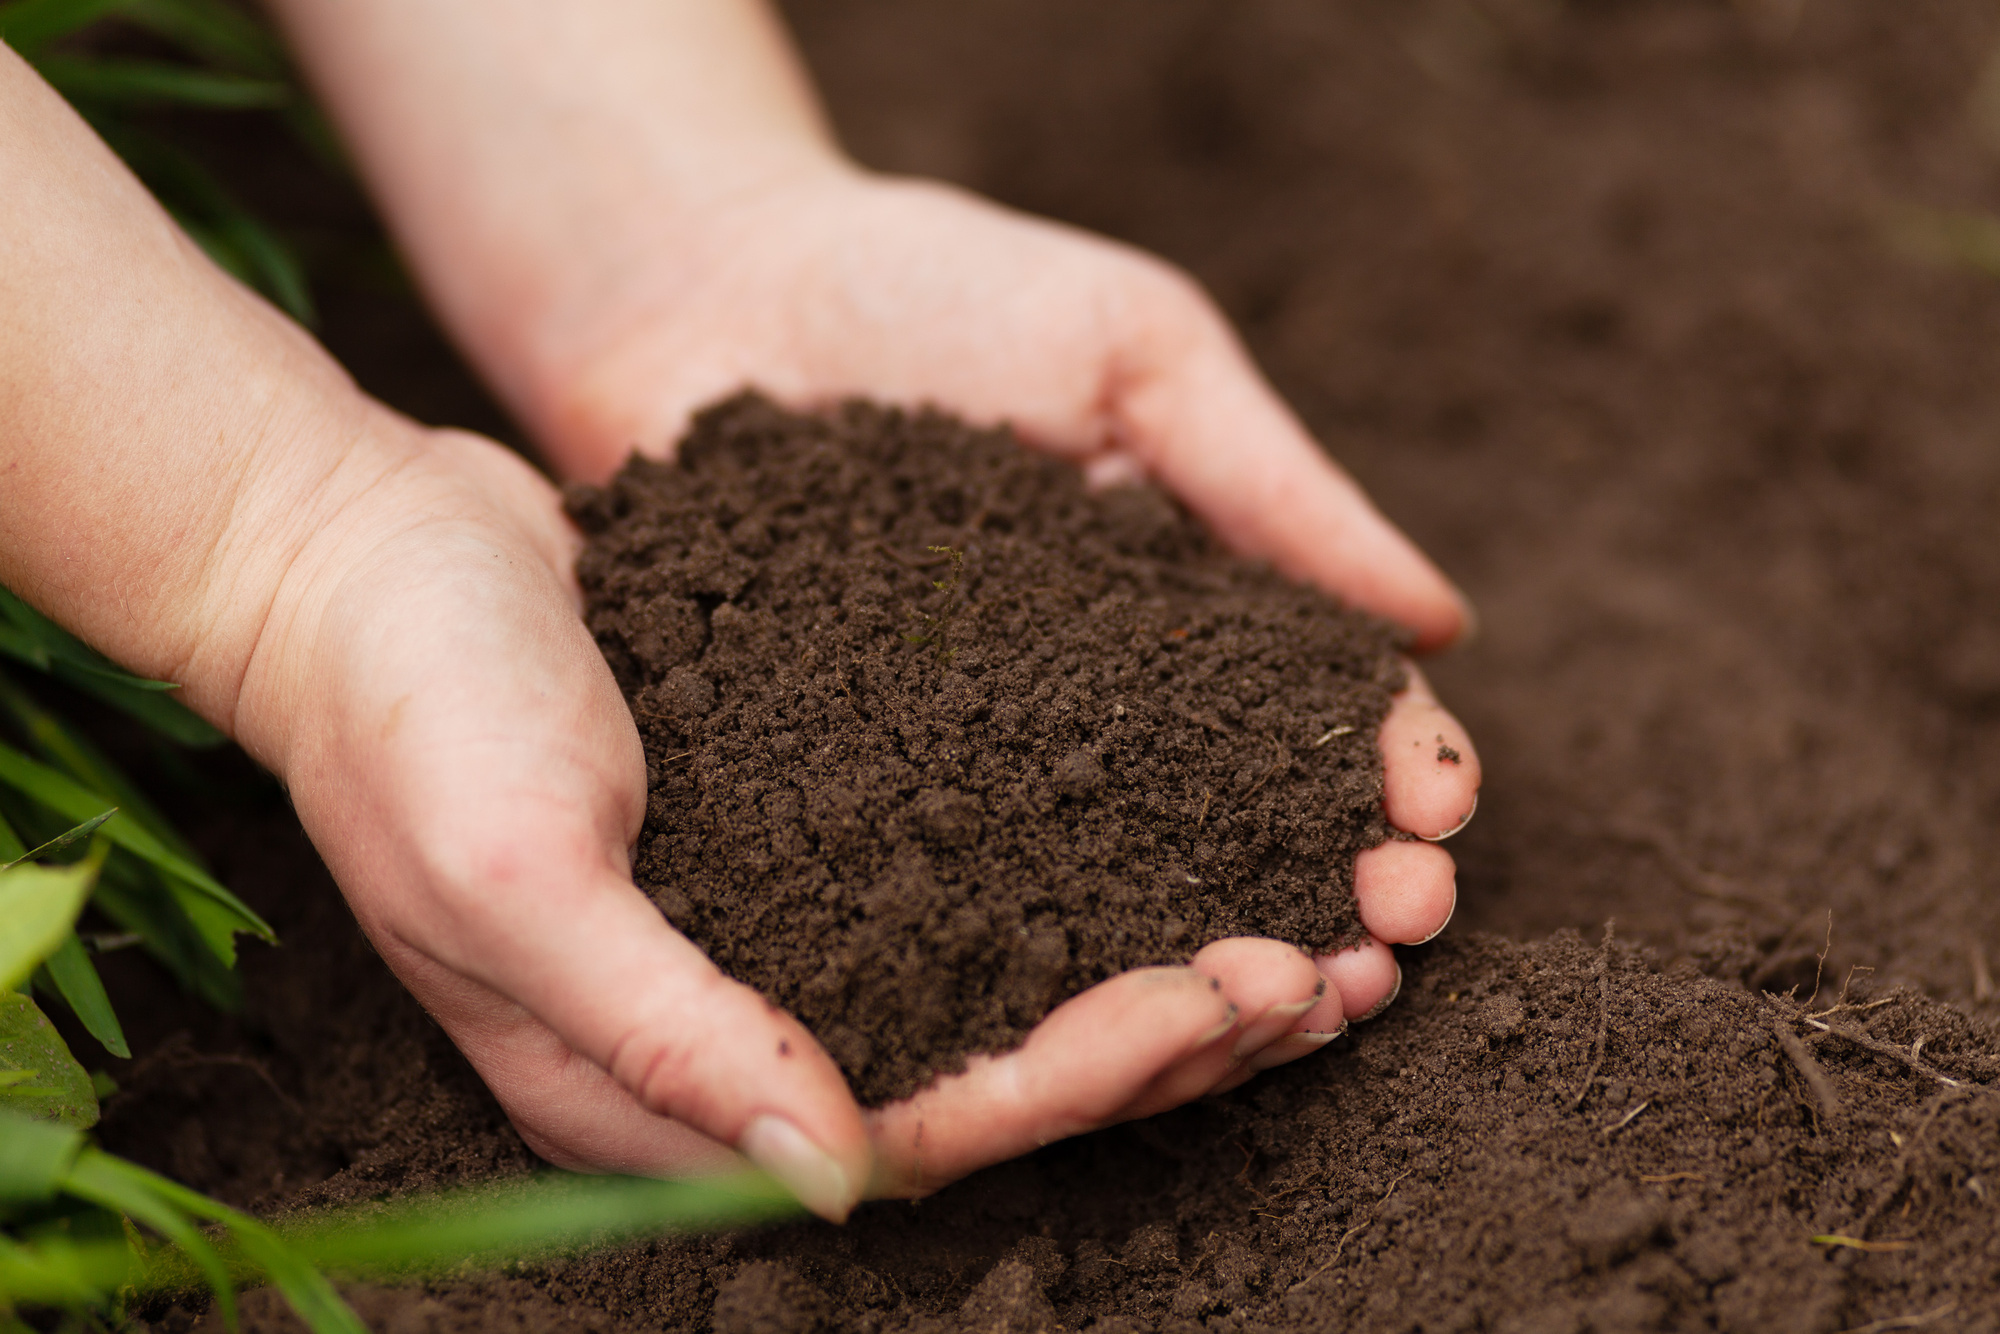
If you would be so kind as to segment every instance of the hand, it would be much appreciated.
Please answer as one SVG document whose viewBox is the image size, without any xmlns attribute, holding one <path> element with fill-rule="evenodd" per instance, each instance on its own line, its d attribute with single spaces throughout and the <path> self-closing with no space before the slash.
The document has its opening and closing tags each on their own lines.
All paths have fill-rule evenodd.
<svg viewBox="0 0 2000 1334">
<path fill-rule="evenodd" d="M 1459 596 L 1310 440 L 1254 370 L 1220 317 L 1189 281 L 1139 253 L 937 187 L 826 170 L 750 192 L 716 215 L 715 244 L 606 251 L 605 306 L 550 321 L 570 331 L 572 348 L 529 394 L 552 457 L 567 472 L 599 480 L 617 468 L 632 445 L 662 455 L 696 406 L 751 381 L 798 406 L 821 405 L 850 393 L 939 404 L 979 420 L 1009 419 L 1029 442 L 1072 459 L 1104 478 L 1137 471 L 1157 476 L 1241 548 L 1417 631 L 1419 644 L 1448 643 L 1466 623 Z M 1359 858 L 1355 886 L 1368 943 L 1317 961 L 1278 941 L 1217 941 L 1183 969 L 1143 969 L 1094 988 L 1054 1012 L 1016 1053 L 987 1059 L 870 1118 L 878 1192 L 913 1194 L 1064 1135 L 1163 1110 L 1310 1052 L 1393 998 L 1401 977 L 1389 944 L 1423 941 L 1445 926 L 1456 898 L 1451 857 L 1432 842 L 1391 842 Z M 1415 671 L 1383 729 L 1388 817 L 1397 828 L 1434 840 L 1456 832 L 1474 808 L 1480 769 L 1468 739 Z"/>
<path fill-rule="evenodd" d="M 1059 1007 L 1017 1052 L 981 1059 L 904 1103 L 863 1116 L 833 1062 L 795 1020 L 721 973 L 631 886 L 626 856 L 644 812 L 644 763 L 630 714 L 578 615 L 568 576 L 576 545 L 551 488 L 500 447 L 459 433 L 420 433 L 397 424 L 373 451 L 380 485 L 360 487 L 288 568 L 244 677 L 233 722 L 286 777 L 299 813 L 377 949 L 472 1061 L 534 1151 L 561 1165 L 662 1174 L 726 1166 L 730 1144 L 783 1179 L 817 1212 L 841 1218 L 862 1193 L 913 1194 L 1060 1136 L 1164 1109 L 1314 1048 L 1389 997 L 1396 964 L 1380 943 L 1318 962 L 1277 941 L 1237 940 L 1213 943 L 1186 968 L 1145 968 L 1111 980 Z M 1443 853 L 1428 843 L 1393 843 L 1365 854 L 1356 871 L 1364 921 L 1379 936 L 1403 941 L 1433 932 L 1450 910 L 1431 871 Z M 1464 784 L 1455 773 L 1404 763 L 1391 770 L 1391 816 L 1423 830 L 1445 830 Z M 1415 678 L 1382 730 L 1392 754 L 1411 737 L 1432 752 L 1436 732 L 1470 752 Z"/>
</svg>

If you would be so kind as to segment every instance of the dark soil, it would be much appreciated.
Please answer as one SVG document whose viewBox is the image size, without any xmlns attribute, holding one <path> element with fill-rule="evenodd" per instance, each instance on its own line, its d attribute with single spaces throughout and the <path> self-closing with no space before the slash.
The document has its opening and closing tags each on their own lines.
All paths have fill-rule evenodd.
<svg viewBox="0 0 2000 1334">
<path fill-rule="evenodd" d="M 1993 968 L 2000 953 L 2000 632 L 1998 287 L 1940 247 L 1923 210 L 2000 210 L 1992 127 L 1975 114 L 2000 16 L 1979 0 L 1489 3 L 1454 0 L 820 1 L 793 14 L 847 137 L 870 163 L 939 174 L 1162 251 L 1208 282 L 1308 423 L 1475 599 L 1485 635 L 1431 674 L 1478 740 L 1487 778 L 1479 819 L 1451 845 L 1461 862 L 1459 919 L 1443 942 L 1405 953 L 1404 1002 L 1315 1057 L 1173 1116 L 1054 1147 L 912 1205 L 870 1205 L 843 1231 L 816 1224 L 638 1251 L 490 1280 L 358 1294 L 382 1329 L 1279 1330 L 2000 1330 L 2000 1110 L 1909 1063 L 1966 1083 L 2000 1081 Z M 140 1063 L 120 1069 L 105 1140 L 235 1201 L 269 1210 L 527 1169 L 531 1161 L 449 1045 L 368 954 L 294 828 L 276 814 L 244 836 L 218 826 L 206 844 L 291 944 L 247 956 L 252 1016 L 234 1025 L 157 994 L 137 960 L 117 974 Z M 417 405 L 466 393 L 443 359 L 382 355 L 381 328 L 420 329 L 359 288 L 327 293 L 328 339 L 386 394 Z M 1874 1047 L 1805 1022 L 1814 999 L 1893 1002 L 1823 1017 Z M 259 1298 L 253 1328 L 283 1327 Z"/>
<path fill-rule="evenodd" d="M 724 969 L 799 1017 L 829 1050 L 869 1106 L 906 1096 L 971 1053 L 1010 1049 L 1054 1004 L 1133 966 L 1184 962 L 1210 940 L 1255 934 L 1326 953 L 1362 938 L 1351 895 L 1354 854 L 1383 840 L 1381 756 L 1373 738 L 1403 677 L 1389 628 L 1222 553 L 1195 522 L 1150 487 L 1087 495 L 1074 468 L 1023 451 L 1007 433 L 855 404 L 830 417 L 794 416 L 749 396 L 704 413 L 670 465 L 636 460 L 605 490 L 576 489 L 569 509 L 592 541 L 578 564 L 588 618 L 631 703 L 647 748 L 650 799 L 634 875 L 673 922 Z"/>
</svg>

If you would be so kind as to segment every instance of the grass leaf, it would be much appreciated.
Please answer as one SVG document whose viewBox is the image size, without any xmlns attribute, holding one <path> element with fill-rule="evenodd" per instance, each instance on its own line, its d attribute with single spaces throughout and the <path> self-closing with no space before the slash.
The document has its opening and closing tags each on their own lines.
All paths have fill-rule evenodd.
<svg viewBox="0 0 2000 1334">
<path fill-rule="evenodd" d="M 17 1113 L 80 1130 L 97 1123 L 99 1109 L 91 1080 L 43 1013 L 28 996 L 10 990 L 0 992 L 0 1074 L 6 1077 L 0 1088 L 0 1115 Z M 7 1123 L 0 1121 L 0 1203 L 7 1199 L 8 1163 Z"/>
<path fill-rule="evenodd" d="M 153 1174 L 96 1149 L 85 1149 L 77 1158 L 61 1184 L 64 1192 L 129 1217 L 167 1238 L 197 1265 L 211 1290 L 227 1327 L 232 1330 L 238 1326 L 234 1286 L 224 1259 L 187 1214 L 153 1188 Z"/>
<path fill-rule="evenodd" d="M 103 837 L 159 870 L 184 904 L 192 900 L 204 900 L 210 923 L 228 920 L 230 932 L 247 932 L 273 944 L 276 936 L 268 924 L 206 872 L 169 850 L 149 831 L 132 821 L 114 821 L 104 826 Z M 107 803 L 69 777 L 0 742 L 0 781 L 70 820 L 83 820 L 100 813 Z M 206 938 L 211 929 L 198 921 Z"/>
<path fill-rule="evenodd" d="M 4 863 L 0 863 L 0 872 L 22 862 L 45 859 L 49 855 L 62 850 L 92 835 L 105 823 L 119 813 L 117 808 L 113 807 L 30 850 L 21 850 Z M 4 838 L 0 838 L 0 856 L 8 855 L 11 850 L 10 841 L 19 842 L 10 826 L 6 826 Z"/>
<path fill-rule="evenodd" d="M 0 37 L 18 53 L 32 61 L 36 52 L 48 42 L 76 31 L 121 7 L 126 0 L 14 0 L 14 3 L 0 4 Z"/>
<path fill-rule="evenodd" d="M 282 82 L 225 73 L 209 72 L 187 65 L 149 59 L 48 55 L 36 62 L 39 73 L 64 97 L 73 102 L 122 107 L 176 105 L 213 109 L 280 108 L 291 100 L 293 92 Z"/>
<path fill-rule="evenodd" d="M 123 0 L 118 11 L 119 16 L 168 40 L 205 63 L 240 73 L 272 78 L 282 77 L 286 71 L 285 53 L 270 30 L 240 10 L 213 0 Z"/>
<path fill-rule="evenodd" d="M 130 1059 L 130 1050 L 101 979 L 81 941 L 73 931 L 46 961 L 44 967 L 50 983 L 89 1033 L 112 1055 L 122 1059 Z"/>
<path fill-rule="evenodd" d="M 33 1119 L 22 1113 L 0 1107 L 0 1204 L 41 1203 L 53 1199 L 85 1145 L 82 1130 Z"/>
<path fill-rule="evenodd" d="M 11 991 L 27 979 L 68 937 L 95 881 L 101 858 L 73 865 L 53 868 L 24 863 L 0 872 L 0 991 Z"/>
<path fill-rule="evenodd" d="M 219 744 L 225 739 L 221 733 L 167 694 L 178 686 L 131 675 L 41 614 L 5 587 L 0 585 L 0 650 L 124 711 L 170 739 L 198 749 Z"/>
</svg>

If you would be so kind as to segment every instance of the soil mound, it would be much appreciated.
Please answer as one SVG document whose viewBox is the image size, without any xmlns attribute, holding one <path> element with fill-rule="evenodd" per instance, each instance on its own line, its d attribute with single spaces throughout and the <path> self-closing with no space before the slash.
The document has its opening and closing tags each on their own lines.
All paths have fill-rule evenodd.
<svg viewBox="0 0 2000 1334">
<path fill-rule="evenodd" d="M 1354 854 L 1385 839 L 1377 729 L 1403 676 L 1389 628 L 1225 553 L 1170 501 L 1150 488 L 1087 493 L 1074 469 L 945 416 L 852 404 L 829 416 L 795 415 L 746 394 L 701 415 L 672 465 L 637 460 L 605 489 L 573 489 L 569 508 L 591 541 L 578 566 L 590 623 L 631 703 L 647 749 L 650 800 L 635 876 L 671 919 L 722 967 L 797 1015 L 824 1043 L 867 1104 L 893 1101 L 978 1052 L 1008 1049 L 1060 1000 L 1133 966 L 1184 961 L 1206 942 L 1233 935 L 1273 936 L 1322 952 L 1360 938 L 1351 893 Z"/>
</svg>

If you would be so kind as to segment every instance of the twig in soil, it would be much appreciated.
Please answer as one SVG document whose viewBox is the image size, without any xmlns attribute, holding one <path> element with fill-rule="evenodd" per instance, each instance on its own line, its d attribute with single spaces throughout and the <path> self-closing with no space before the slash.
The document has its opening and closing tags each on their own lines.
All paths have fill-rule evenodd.
<svg viewBox="0 0 2000 1334">
<path fill-rule="evenodd" d="M 1851 1004 L 1842 1002 L 1818 1011 L 1812 1011 L 1804 1017 L 1809 1020 L 1842 1013 L 1864 1013 L 1896 1003 L 1904 999 L 1901 995 L 1894 995 L 1868 1002 Z"/>
<path fill-rule="evenodd" d="M 1915 1244 L 1913 1240 L 1905 1239 L 1878 1241 L 1869 1241 L 1840 1234 L 1824 1234 L 1809 1237 L 1810 1244 L 1831 1248 L 1847 1248 L 1865 1252 L 1892 1252 L 1904 1250 Z"/>
<path fill-rule="evenodd" d="M 1244 794 L 1235 804 L 1238 809 L 1247 804 L 1250 798 L 1272 777 L 1282 770 L 1288 770 L 1294 761 L 1291 750 L 1281 741 L 1277 743 L 1280 754 L 1279 758 Z"/>
<path fill-rule="evenodd" d="M 1806 1015 L 1803 1021 L 1824 1035 L 1835 1037 L 1868 1051 L 1895 1061 L 1952 1089 L 1964 1088 L 1990 1092 L 1985 1086 L 1949 1077 L 1920 1059 L 1919 1053 L 1925 1038 L 1919 1037 L 1908 1050 L 1844 1027 L 1836 1027 Z"/>
<path fill-rule="evenodd" d="M 1571 1104 L 1572 1109 L 1580 1107 L 1590 1091 L 1603 1063 L 1608 1033 L 1609 985 L 1609 947 L 1613 938 L 1614 922 L 1607 920 L 1596 970 L 1599 988 L 1600 1006 L 1599 1022 L 1594 1042 L 1594 1056 L 1588 1071 Z"/>
<path fill-rule="evenodd" d="M 1213 799 L 1213 792 L 1205 789 L 1203 804 L 1197 820 L 1196 827 L 1198 831 L 1203 827 Z"/>
<path fill-rule="evenodd" d="M 1348 1229 L 1338 1240 L 1333 1252 L 1328 1261 L 1312 1273 L 1291 1286 L 1288 1292 L 1296 1291 L 1331 1268 L 1338 1260 L 1347 1242 L 1371 1226 L 1379 1208 L 1394 1192 L 1397 1186 L 1416 1169 L 1407 1170 L 1392 1181 L 1366 1219 Z"/>
<path fill-rule="evenodd" d="M 1835 1086 L 1795 1033 L 1782 1021 L 1774 1021 L 1772 1029 L 1781 1049 L 1792 1062 L 1813 1093 L 1828 1121 L 1838 1120 L 1841 1113 L 1841 1103 Z"/>
<path fill-rule="evenodd" d="M 686 759 L 691 758 L 696 752 L 689 751 L 679 753 L 666 757 L 659 762 L 659 767 L 663 768 L 667 765 Z"/>
<path fill-rule="evenodd" d="M 1970 960 L 1973 979 L 1972 996 L 1975 1003 L 1984 1003 L 1995 995 L 1995 985 L 1983 944 L 1976 939 L 1969 943 Z"/>
<path fill-rule="evenodd" d="M 1310 744 L 1310 748 L 1315 749 L 1321 748 L 1337 737 L 1350 734 L 1356 730 L 1352 725 L 1341 725 L 1329 729 Z"/>
<path fill-rule="evenodd" d="M 1831 950 L 1833 929 L 1833 911 L 1829 908 L 1827 915 L 1827 926 L 1824 946 L 1816 957 L 1814 988 L 1805 1005 L 1808 1010 L 1819 995 L 1825 960 Z M 1842 991 L 1843 1001 L 1845 996 L 1845 986 Z"/>
<path fill-rule="evenodd" d="M 1958 1309 L 1956 1302 L 1944 1304 L 1926 1313 L 1885 1318 L 1845 1330 L 1841 1334 L 1885 1334 L 1889 1331 L 1921 1328 L 1954 1313 Z"/>
<path fill-rule="evenodd" d="M 1705 1181 L 1705 1176 L 1699 1173 L 1689 1172 L 1679 1172 L 1668 1174 L 1641 1175 L 1637 1178 L 1641 1183 L 1652 1184 L 1664 1184 L 1682 1180 Z"/>
<path fill-rule="evenodd" d="M 1650 1106 L 1650 1099 L 1640 1103 L 1618 1121 L 1605 1127 L 1603 1132 L 1607 1138 L 1614 1134 L 1632 1121 Z"/>
</svg>

